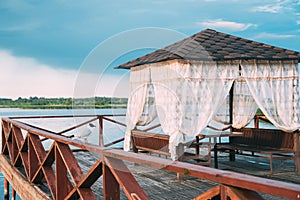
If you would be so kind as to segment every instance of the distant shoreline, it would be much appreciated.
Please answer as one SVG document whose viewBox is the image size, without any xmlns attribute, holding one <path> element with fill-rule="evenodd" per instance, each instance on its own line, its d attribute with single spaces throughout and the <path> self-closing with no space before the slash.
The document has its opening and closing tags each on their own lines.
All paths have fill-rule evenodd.
<svg viewBox="0 0 300 200">
<path fill-rule="evenodd" d="M 21 97 L 15 100 L 10 99 L 0 98 L 0 108 L 8 108 L 31 109 L 85 109 L 94 108 L 98 109 L 117 108 L 127 108 L 127 98 L 113 98 L 103 97 L 81 98 L 74 99 L 70 98 L 49 98 L 39 97 L 21 98 Z"/>
<path fill-rule="evenodd" d="M 123 105 L 104 105 L 86 106 L 81 106 L 75 105 L 77 106 L 61 105 L 55 105 L 51 106 L 47 105 L 48 106 L 33 105 L 27 106 L 29 105 L 23 106 L 10 106 L 0 105 L 0 108 L 12 108 L 27 109 L 90 109 L 94 108 L 99 109 L 118 108 L 127 108 L 127 105 L 125 104 Z"/>
</svg>

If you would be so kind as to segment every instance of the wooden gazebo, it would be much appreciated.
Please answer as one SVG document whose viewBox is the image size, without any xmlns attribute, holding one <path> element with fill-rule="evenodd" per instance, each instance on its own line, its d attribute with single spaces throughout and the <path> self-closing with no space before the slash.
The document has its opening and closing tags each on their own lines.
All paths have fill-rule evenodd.
<svg viewBox="0 0 300 200">
<path fill-rule="evenodd" d="M 183 40 L 121 65 L 116 68 L 131 70 L 131 94 L 128 105 L 127 114 L 127 130 L 124 145 L 124 150 L 130 150 L 131 131 L 138 125 L 147 124 L 153 120 L 155 116 L 159 118 L 163 131 L 170 136 L 169 149 L 173 159 L 176 159 L 175 148 L 187 137 L 193 137 L 200 133 L 213 119 L 228 123 L 235 129 L 242 129 L 254 118 L 257 108 L 260 108 L 269 121 L 282 131 L 295 133 L 299 131 L 300 125 L 299 86 L 298 64 L 300 60 L 300 53 L 295 51 L 285 49 L 215 31 L 209 28 Z M 300 171 L 299 139 L 298 135 L 294 139 L 294 146 L 296 171 Z M 220 108 L 226 103 L 225 111 Z"/>
</svg>

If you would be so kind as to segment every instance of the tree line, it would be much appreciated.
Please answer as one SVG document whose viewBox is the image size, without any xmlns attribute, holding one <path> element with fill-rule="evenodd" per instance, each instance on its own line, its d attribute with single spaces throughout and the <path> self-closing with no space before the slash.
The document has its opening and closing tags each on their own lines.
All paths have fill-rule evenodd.
<svg viewBox="0 0 300 200">
<path fill-rule="evenodd" d="M 127 105 L 127 98 L 122 98 L 112 97 L 114 98 L 106 97 L 102 97 L 80 98 L 52 98 L 38 97 L 34 97 L 24 98 L 20 97 L 15 100 L 7 98 L 0 98 L 0 108 L 18 108 L 29 109 L 33 108 L 46 109 L 56 109 L 54 108 L 60 109 L 67 108 L 65 109 L 78 108 L 125 108 Z"/>
</svg>

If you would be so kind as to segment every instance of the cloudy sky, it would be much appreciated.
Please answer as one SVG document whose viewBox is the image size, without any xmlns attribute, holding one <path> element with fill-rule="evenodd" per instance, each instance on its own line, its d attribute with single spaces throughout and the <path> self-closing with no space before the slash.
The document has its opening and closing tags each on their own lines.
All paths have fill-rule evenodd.
<svg viewBox="0 0 300 200">
<path fill-rule="evenodd" d="M 272 1 L 256 0 L 156 0 L 113 0 L 90 0 L 86 1 L 78 0 L 53 0 L 49 1 L 33 0 L 0 0 L 0 98 L 11 98 L 35 96 L 58 97 L 95 96 L 126 96 L 128 92 L 128 70 L 113 70 L 113 66 L 160 47 L 164 46 L 185 36 L 189 36 L 202 30 L 208 28 L 246 38 L 294 50 L 300 51 L 300 0 L 276 0 Z M 86 91 L 86 87 L 90 88 L 87 93 L 81 91 Z"/>
</svg>

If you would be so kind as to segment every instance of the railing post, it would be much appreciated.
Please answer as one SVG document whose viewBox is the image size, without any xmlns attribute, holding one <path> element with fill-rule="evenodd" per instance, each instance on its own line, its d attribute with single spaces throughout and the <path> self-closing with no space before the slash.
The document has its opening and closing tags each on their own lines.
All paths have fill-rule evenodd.
<svg viewBox="0 0 300 200">
<path fill-rule="evenodd" d="M 101 116 L 103 115 L 99 116 L 99 146 L 102 147 L 104 146 L 103 135 L 103 116 Z"/>
<path fill-rule="evenodd" d="M 9 200 L 9 183 L 7 179 L 5 177 L 4 179 L 4 200 Z"/>
<path fill-rule="evenodd" d="M 16 190 L 15 192 L 14 188 L 12 188 L 12 198 L 10 199 L 15 200 L 16 198 Z"/>
<path fill-rule="evenodd" d="M 300 175 L 300 146 L 299 141 L 300 137 L 299 136 L 299 132 L 297 132 L 293 134 L 294 146 L 294 155 L 295 153 L 294 157 L 295 173 L 299 175 Z"/>
<path fill-rule="evenodd" d="M 224 184 L 220 185 L 220 200 L 226 200 L 227 198 L 226 189 L 224 185 L 222 185 Z"/>
<path fill-rule="evenodd" d="M 55 179 L 56 193 L 55 199 L 60 200 L 58 199 L 63 199 L 67 196 L 68 192 L 68 183 L 67 185 L 68 180 L 67 173 L 67 169 L 65 165 L 64 164 L 63 159 L 60 154 L 60 153 L 56 146 L 55 151 L 55 159 L 56 165 L 55 167 L 56 175 Z"/>
<path fill-rule="evenodd" d="M 105 200 L 111 200 L 109 199 L 119 200 L 120 198 L 120 186 L 116 179 L 112 173 L 109 167 L 104 163 L 103 166 L 103 195 Z"/>
</svg>

